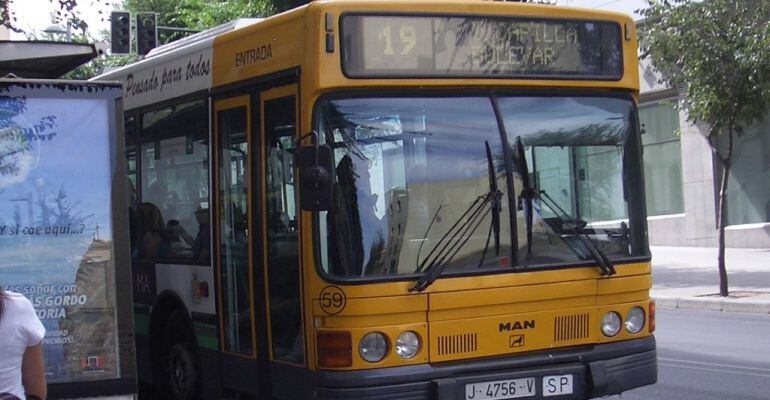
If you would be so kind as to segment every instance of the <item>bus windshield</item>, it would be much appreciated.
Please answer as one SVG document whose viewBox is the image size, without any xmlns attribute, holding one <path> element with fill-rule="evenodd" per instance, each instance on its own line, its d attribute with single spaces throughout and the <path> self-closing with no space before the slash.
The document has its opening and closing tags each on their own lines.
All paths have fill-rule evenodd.
<svg viewBox="0 0 770 400">
<path fill-rule="evenodd" d="M 639 177 L 637 165 L 639 156 L 633 121 L 634 105 L 629 98 L 500 95 L 496 96 L 372 97 L 334 98 L 320 101 L 316 120 L 321 137 L 334 148 L 335 162 L 332 209 L 319 215 L 320 264 L 330 277 L 346 279 L 423 274 L 440 266 L 443 275 L 478 273 L 555 266 L 596 265 L 596 249 L 606 259 L 617 260 L 646 254 L 643 220 L 636 220 L 632 207 L 643 207 L 627 193 Z"/>
</svg>

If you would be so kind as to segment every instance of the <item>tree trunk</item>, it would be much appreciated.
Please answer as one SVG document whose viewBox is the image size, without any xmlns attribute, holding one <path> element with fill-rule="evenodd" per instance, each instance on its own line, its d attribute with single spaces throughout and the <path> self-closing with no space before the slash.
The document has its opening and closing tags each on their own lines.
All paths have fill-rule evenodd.
<svg viewBox="0 0 770 400">
<path fill-rule="evenodd" d="M 726 270 L 725 255 L 725 231 L 726 219 L 727 197 L 727 186 L 730 169 L 729 163 L 723 166 L 722 180 L 720 187 L 718 217 L 718 258 L 719 280 L 719 290 L 720 296 L 726 297 L 729 293 L 728 288 L 728 278 Z"/>
<path fill-rule="evenodd" d="M 725 253 L 725 228 L 727 220 L 727 192 L 729 176 L 732 164 L 731 163 L 734 134 L 734 124 L 731 120 L 728 126 L 728 146 L 727 153 L 724 158 L 719 157 L 723 167 L 723 171 L 719 194 L 718 225 L 718 258 L 719 280 L 719 290 L 720 296 L 725 297 L 729 295 L 728 284 L 728 278 L 726 270 Z"/>
</svg>

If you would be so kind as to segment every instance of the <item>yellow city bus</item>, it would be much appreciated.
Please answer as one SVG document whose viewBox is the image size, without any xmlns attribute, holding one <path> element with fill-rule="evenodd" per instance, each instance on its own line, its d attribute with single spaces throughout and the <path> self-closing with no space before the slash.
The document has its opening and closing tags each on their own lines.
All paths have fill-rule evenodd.
<svg viewBox="0 0 770 400">
<path fill-rule="evenodd" d="M 615 13 L 550 6 L 478 0 L 402 1 L 331 0 L 317 2 L 262 20 L 239 20 L 153 50 L 146 59 L 98 78 L 123 80 L 131 201 L 134 304 L 140 381 L 153 383 L 159 399 L 214 399 L 237 392 L 242 397 L 289 399 L 582 399 L 614 394 L 657 381 L 650 258 L 647 240 L 639 123 L 637 115 L 638 79 L 636 29 L 630 17 Z"/>
</svg>

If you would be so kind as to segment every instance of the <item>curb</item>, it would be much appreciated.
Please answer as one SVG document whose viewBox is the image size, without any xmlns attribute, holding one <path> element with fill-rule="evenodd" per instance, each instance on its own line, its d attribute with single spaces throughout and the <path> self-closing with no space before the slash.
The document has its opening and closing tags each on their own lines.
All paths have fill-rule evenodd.
<svg viewBox="0 0 770 400">
<path fill-rule="evenodd" d="M 770 315 L 770 301 L 766 300 L 759 301 L 748 299 L 733 299 L 689 297 L 653 296 L 657 308 L 666 309 L 682 309 L 704 311 L 756 314 Z"/>
</svg>

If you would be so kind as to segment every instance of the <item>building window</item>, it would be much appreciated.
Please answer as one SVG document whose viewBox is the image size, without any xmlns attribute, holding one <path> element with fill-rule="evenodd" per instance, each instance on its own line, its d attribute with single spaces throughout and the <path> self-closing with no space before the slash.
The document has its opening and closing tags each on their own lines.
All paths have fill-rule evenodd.
<svg viewBox="0 0 770 400">
<path fill-rule="evenodd" d="M 645 132 L 642 136 L 642 141 L 644 148 L 644 158 L 645 190 L 648 216 L 682 213 L 684 209 L 683 200 L 682 168 L 680 142 L 678 135 L 679 127 L 678 111 L 674 107 L 674 100 L 644 105 L 639 107 L 640 122 Z"/>
<path fill-rule="evenodd" d="M 728 183 L 728 225 L 734 225 L 755 223 L 770 222 L 770 158 L 770 113 L 764 119 L 746 128 L 743 135 L 736 137 L 732 159 L 733 165 Z M 725 136 L 720 138 L 723 145 L 727 142 Z"/>
</svg>

